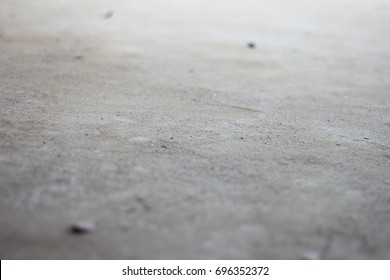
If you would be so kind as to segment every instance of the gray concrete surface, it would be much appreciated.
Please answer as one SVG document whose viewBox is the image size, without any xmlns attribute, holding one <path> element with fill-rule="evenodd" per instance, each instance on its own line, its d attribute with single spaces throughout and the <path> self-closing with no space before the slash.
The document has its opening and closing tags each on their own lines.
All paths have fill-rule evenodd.
<svg viewBox="0 0 390 280">
<path fill-rule="evenodd" d="M 2 0 L 0 7 L 0 259 L 352 259 L 390 259 L 390 35 L 390 6 L 388 1 L 193 0 L 148 1 Z M 73 234 L 68 230 L 72 224 L 84 220 L 97 224 L 90 234 Z M 255 43 L 255 49 L 247 48 L 249 42 Z"/>
</svg>

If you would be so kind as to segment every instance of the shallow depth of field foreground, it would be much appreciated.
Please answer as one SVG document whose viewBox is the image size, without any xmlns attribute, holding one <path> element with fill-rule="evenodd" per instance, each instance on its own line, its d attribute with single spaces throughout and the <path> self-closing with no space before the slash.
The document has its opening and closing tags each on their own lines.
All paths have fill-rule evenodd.
<svg viewBox="0 0 390 280">
<path fill-rule="evenodd" d="M 0 259 L 390 259 L 390 1 L 282 0 L 137 0 L 59 0 L 55 1 L 1 0 L 0 5 Z"/>
</svg>

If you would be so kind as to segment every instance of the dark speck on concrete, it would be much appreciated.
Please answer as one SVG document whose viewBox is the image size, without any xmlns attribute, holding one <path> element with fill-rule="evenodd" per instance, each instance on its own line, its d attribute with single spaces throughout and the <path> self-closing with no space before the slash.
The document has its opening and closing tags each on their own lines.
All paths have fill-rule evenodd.
<svg viewBox="0 0 390 280">
<path fill-rule="evenodd" d="M 254 49 L 256 47 L 255 43 L 251 42 L 250 41 L 247 45 L 248 48 Z"/>
<path fill-rule="evenodd" d="M 139 196 L 136 196 L 136 201 L 143 206 L 144 210 L 148 211 L 151 210 L 151 206 L 147 204 L 144 198 Z"/>
<path fill-rule="evenodd" d="M 114 15 L 114 11 L 112 10 L 110 10 L 102 14 L 102 19 L 109 19 Z"/>
<path fill-rule="evenodd" d="M 96 230 L 96 226 L 94 222 L 92 221 L 81 221 L 74 224 L 70 227 L 70 232 L 74 234 L 86 234 L 94 232 Z"/>
</svg>

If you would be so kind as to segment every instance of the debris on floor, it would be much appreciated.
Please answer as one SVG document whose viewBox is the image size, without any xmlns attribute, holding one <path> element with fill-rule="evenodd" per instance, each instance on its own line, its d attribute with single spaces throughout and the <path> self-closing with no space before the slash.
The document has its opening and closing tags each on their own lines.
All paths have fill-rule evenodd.
<svg viewBox="0 0 390 280">
<path fill-rule="evenodd" d="M 138 203 L 143 206 L 144 210 L 147 211 L 151 210 L 151 206 L 148 204 L 146 202 L 144 198 L 140 196 L 136 196 L 136 198 L 135 198 Z"/>
<path fill-rule="evenodd" d="M 108 10 L 108 11 L 102 14 L 101 13 L 101 18 L 104 19 L 109 19 L 114 15 L 114 11 L 112 10 Z"/>
<path fill-rule="evenodd" d="M 255 43 L 251 42 L 250 41 L 247 45 L 248 48 L 254 49 L 256 47 Z"/>
<path fill-rule="evenodd" d="M 96 226 L 95 222 L 91 221 L 80 221 L 71 225 L 70 231 L 74 234 L 88 234 L 93 232 L 96 231 Z"/>
</svg>

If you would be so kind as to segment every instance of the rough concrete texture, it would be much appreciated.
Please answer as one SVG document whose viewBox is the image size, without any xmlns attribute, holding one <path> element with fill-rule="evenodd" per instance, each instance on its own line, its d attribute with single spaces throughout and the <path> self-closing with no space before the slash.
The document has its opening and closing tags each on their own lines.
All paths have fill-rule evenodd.
<svg viewBox="0 0 390 280">
<path fill-rule="evenodd" d="M 284 0 L 190 0 L 150 1 L 2 0 L 0 6 L 0 259 L 267 259 L 390 259 L 390 5 L 388 1 Z M 90 226 L 85 233 L 76 234 L 70 230 L 75 223 Z"/>
</svg>

